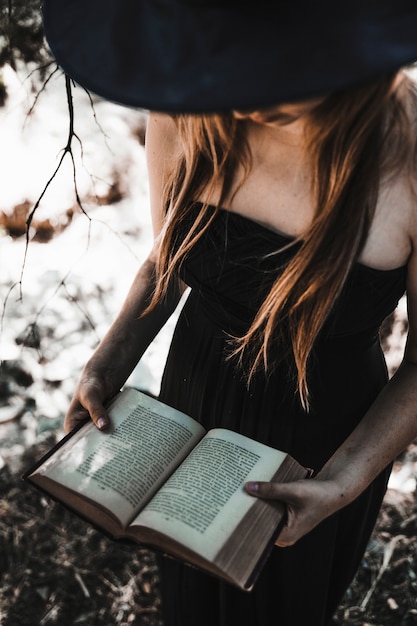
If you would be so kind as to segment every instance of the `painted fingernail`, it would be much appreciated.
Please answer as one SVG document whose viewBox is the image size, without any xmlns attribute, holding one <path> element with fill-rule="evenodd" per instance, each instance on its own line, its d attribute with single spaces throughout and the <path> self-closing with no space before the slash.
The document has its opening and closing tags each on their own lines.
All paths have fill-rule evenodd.
<svg viewBox="0 0 417 626">
<path fill-rule="evenodd" d="M 247 482 L 246 485 L 247 490 L 251 492 L 256 493 L 259 491 L 259 483 L 257 482 Z"/>
</svg>

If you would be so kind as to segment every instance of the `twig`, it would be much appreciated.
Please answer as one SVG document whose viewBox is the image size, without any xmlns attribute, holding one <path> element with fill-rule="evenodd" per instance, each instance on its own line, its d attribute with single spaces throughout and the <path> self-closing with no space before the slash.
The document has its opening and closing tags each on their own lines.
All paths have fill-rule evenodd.
<svg viewBox="0 0 417 626">
<path fill-rule="evenodd" d="M 377 575 L 373 581 L 370 588 L 364 598 L 360 606 L 361 609 L 364 610 L 369 602 L 379 582 L 387 568 L 389 564 L 397 544 L 402 540 L 406 538 L 405 535 L 399 535 L 392 538 L 390 542 L 385 546 L 384 555 L 382 563 Z"/>
<path fill-rule="evenodd" d="M 57 65 L 54 69 L 44 81 L 41 87 L 37 92 L 33 102 L 26 114 L 24 123 L 22 128 L 25 128 L 26 122 L 27 120 L 33 112 L 36 105 L 41 95 L 46 89 L 48 84 L 53 77 L 60 69 Z M 49 64 L 44 67 L 49 67 L 50 63 Z"/>
<path fill-rule="evenodd" d="M 77 179 L 77 168 L 74 156 L 73 147 L 74 138 L 78 142 L 81 150 L 81 161 L 83 165 L 83 147 L 82 142 L 75 131 L 75 115 L 72 89 L 74 85 L 70 78 L 65 74 L 65 83 L 67 104 L 69 116 L 69 122 L 67 140 L 55 169 L 47 181 L 26 220 L 25 245 L 19 279 L 10 287 L 3 301 L 0 317 L 0 338 L 2 337 L 7 307 L 12 293 L 16 288 L 20 291 L 17 300 L 23 301 L 23 279 L 27 263 L 30 240 L 30 230 L 36 213 L 46 193 L 61 167 L 67 154 L 72 162 L 73 182 L 76 202 L 80 210 L 88 218 L 88 229 L 86 245 L 86 250 L 90 248 L 92 219 L 85 210 L 79 194 Z M 95 330 L 94 324 L 86 312 L 75 299 L 70 296 L 65 282 L 72 270 L 70 269 L 62 279 L 55 290 L 54 295 L 62 288 L 66 290 L 68 298 L 79 307 L 91 328 Z M 27 116 L 32 112 L 41 94 L 46 88 L 48 84 L 59 68 L 55 67 L 44 82 L 31 107 Z M 85 90 L 90 100 L 91 109 L 97 126 L 103 134 L 106 145 L 110 149 L 107 143 L 107 135 L 97 119 L 93 101 L 89 92 Z M 106 222 L 95 220 L 110 230 L 137 259 L 137 256 L 117 232 L 112 229 Z M 35 323 L 46 306 L 47 301 L 36 313 Z M 11 1 L 9 7 L 11 11 Z"/>
<path fill-rule="evenodd" d="M 106 145 L 111 153 L 114 154 L 107 142 L 108 138 L 109 138 L 102 126 L 98 120 L 96 113 L 94 102 L 90 92 L 86 89 L 84 87 L 84 90 L 89 100 L 91 109 L 93 116 L 95 122 L 101 133 L 103 134 Z"/>
<path fill-rule="evenodd" d="M 80 574 L 76 571 L 75 570 L 74 576 L 75 574 L 75 578 L 79 584 L 81 588 L 83 593 L 86 598 L 90 598 L 91 597 L 90 593 L 83 580 Z"/>
<path fill-rule="evenodd" d="M 67 295 L 68 300 L 77 306 L 77 307 L 81 312 L 93 331 L 96 331 L 96 327 L 93 321 L 88 314 L 86 310 L 82 307 L 77 299 L 69 293 L 66 283 L 65 283 L 63 279 L 58 287 L 63 287 Z"/>
<path fill-rule="evenodd" d="M 36 202 L 26 221 L 26 239 L 24 255 L 19 282 L 20 286 L 20 300 L 23 296 L 22 289 L 24 269 L 25 270 L 29 244 L 30 228 L 35 214 L 39 207 L 42 200 L 55 177 L 61 167 L 66 155 L 70 156 L 73 168 L 73 177 L 76 202 L 80 209 L 91 223 L 91 219 L 88 215 L 83 206 L 79 195 L 76 177 L 76 169 L 72 146 L 72 142 L 75 137 L 79 142 L 80 140 L 74 129 L 74 111 L 71 84 L 71 79 L 66 75 L 65 77 L 67 100 L 69 115 L 69 126 L 67 142 L 63 150 L 62 155 L 52 175 L 47 182 Z"/>
<path fill-rule="evenodd" d="M 53 59 L 49 59 L 45 64 L 41 65 L 39 65 L 28 73 L 25 78 L 24 82 L 32 78 L 34 74 L 38 73 L 39 72 L 41 73 L 53 64 L 56 65 L 56 63 Z"/>
<path fill-rule="evenodd" d="M 0 319 L 0 337 L 2 336 L 4 325 L 4 320 L 8 301 L 11 294 L 15 288 L 19 287 L 20 283 L 21 282 L 15 282 L 10 286 L 6 295 L 3 301 L 2 312 Z M 0 361 L 1 363 L 1 358 Z"/>
</svg>

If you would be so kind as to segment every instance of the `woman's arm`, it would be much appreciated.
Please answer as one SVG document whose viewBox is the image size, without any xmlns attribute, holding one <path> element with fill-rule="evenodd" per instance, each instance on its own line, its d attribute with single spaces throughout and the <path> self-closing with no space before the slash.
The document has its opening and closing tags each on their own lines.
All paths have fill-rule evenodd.
<svg viewBox="0 0 417 626">
<path fill-rule="evenodd" d="M 413 243 L 413 249 L 408 267 L 407 301 L 408 307 L 409 330 L 404 358 L 396 373 L 387 384 L 353 432 L 333 455 L 314 479 L 285 484 L 271 483 L 251 483 L 247 485 L 248 492 L 259 497 L 279 500 L 286 503 L 288 512 L 288 523 L 278 538 L 277 545 L 282 546 L 291 545 L 327 517 L 354 500 L 390 462 L 396 458 L 417 436 L 417 244 L 417 238 Z"/>
<path fill-rule="evenodd" d="M 183 285 L 172 285 L 164 299 L 147 315 L 142 316 L 153 294 L 156 280 L 155 261 L 157 250 L 157 241 L 163 226 L 162 189 L 176 153 L 175 127 L 171 119 L 164 116 L 150 114 L 146 135 L 146 148 L 151 204 L 151 211 L 155 243 L 149 256 L 139 270 L 118 316 L 83 369 L 64 422 L 65 431 L 69 431 L 89 415 L 100 429 L 108 428 L 109 422 L 108 414 L 103 404 L 120 389 L 149 345 L 175 309 L 184 289 Z"/>
<path fill-rule="evenodd" d="M 120 390 L 149 345 L 175 309 L 181 296 L 181 289 L 172 287 L 163 302 L 159 303 L 151 312 L 141 317 L 154 290 L 155 278 L 155 263 L 148 257 L 138 272 L 120 312 L 108 331 L 83 369 L 65 418 L 64 427 L 67 432 L 89 416 L 100 429 L 105 430 L 109 425 L 109 418 L 104 403 Z"/>
<path fill-rule="evenodd" d="M 405 358 L 397 372 L 384 389 L 360 423 L 350 436 L 334 454 L 314 479 L 283 484 L 273 483 L 251 483 L 247 485 L 248 492 L 262 498 L 279 500 L 286 503 L 289 521 L 277 540 L 277 546 L 290 546 L 312 529 L 325 518 L 353 501 L 385 467 L 401 453 L 417 436 L 417 365 Z"/>
</svg>

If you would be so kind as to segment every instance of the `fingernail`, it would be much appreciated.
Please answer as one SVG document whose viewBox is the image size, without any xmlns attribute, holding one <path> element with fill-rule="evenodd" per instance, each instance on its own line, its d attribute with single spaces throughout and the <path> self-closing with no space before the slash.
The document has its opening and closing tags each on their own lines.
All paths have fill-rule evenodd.
<svg viewBox="0 0 417 626">
<path fill-rule="evenodd" d="M 98 420 L 97 425 L 100 430 L 103 430 L 107 428 L 108 424 L 105 418 L 104 417 L 100 417 Z"/>
<path fill-rule="evenodd" d="M 251 492 L 256 493 L 259 491 L 259 483 L 257 482 L 247 482 L 246 485 L 247 490 Z"/>
</svg>

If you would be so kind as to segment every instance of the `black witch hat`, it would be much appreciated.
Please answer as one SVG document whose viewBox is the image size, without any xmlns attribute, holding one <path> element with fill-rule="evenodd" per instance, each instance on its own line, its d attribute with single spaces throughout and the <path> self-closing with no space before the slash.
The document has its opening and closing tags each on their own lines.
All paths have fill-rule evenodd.
<svg viewBox="0 0 417 626">
<path fill-rule="evenodd" d="M 250 109 L 312 97 L 370 80 L 381 74 L 392 72 L 417 60 L 417 1 L 410 0 L 280 0 L 249 2 L 230 0 L 44 0 L 44 24 L 47 41 L 59 65 L 75 81 L 103 98 L 130 106 L 169 112 L 216 112 L 233 109 Z"/>
</svg>

